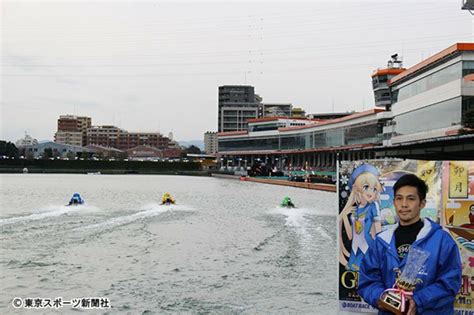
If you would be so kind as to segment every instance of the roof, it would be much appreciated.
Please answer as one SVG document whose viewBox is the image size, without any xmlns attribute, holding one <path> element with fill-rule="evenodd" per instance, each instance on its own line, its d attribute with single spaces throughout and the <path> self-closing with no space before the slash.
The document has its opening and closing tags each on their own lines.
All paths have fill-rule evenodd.
<svg viewBox="0 0 474 315">
<path fill-rule="evenodd" d="M 312 120 L 305 117 L 298 117 L 280 116 L 273 116 L 269 117 L 253 118 L 247 119 L 248 124 L 249 123 L 261 122 L 274 121 L 278 121 L 279 119 L 290 120 L 297 120 L 312 121 Z"/>
<path fill-rule="evenodd" d="M 377 144 L 369 143 L 365 143 L 363 144 L 357 144 L 341 146 L 331 147 L 325 147 L 306 149 L 299 149 L 277 150 L 269 150 L 247 151 L 221 151 L 217 154 L 221 156 L 234 155 L 254 155 L 275 154 L 279 155 L 290 154 L 308 153 L 317 152 L 336 152 L 348 150 L 362 150 L 375 147 Z"/>
<path fill-rule="evenodd" d="M 238 131 L 222 132 L 218 132 L 217 134 L 219 137 L 228 136 L 241 135 L 248 134 L 248 131 L 246 130 L 241 130 L 243 131 Z"/>
<path fill-rule="evenodd" d="M 28 144 L 23 147 L 28 148 L 39 148 L 37 149 L 46 148 L 58 148 L 58 147 L 62 148 L 73 149 L 76 151 L 87 151 L 88 149 L 84 147 L 80 146 L 58 143 L 51 141 L 46 141 L 48 142 L 44 142 L 35 144 Z"/>
<path fill-rule="evenodd" d="M 284 127 L 277 129 L 280 131 L 288 131 L 301 129 L 312 128 L 316 126 L 328 125 L 342 122 L 358 118 L 376 114 L 380 112 L 385 112 L 385 109 L 379 108 L 375 108 L 368 110 L 339 118 L 327 120 L 322 121 L 317 124 L 309 124 L 304 126 L 300 126 Z"/>
<path fill-rule="evenodd" d="M 101 151 L 114 152 L 123 152 L 123 151 L 116 148 L 111 147 L 107 147 L 95 144 L 90 144 L 86 146 L 85 147 L 85 148 L 93 150 Z"/>
<path fill-rule="evenodd" d="M 358 118 L 367 116 L 374 115 L 381 112 L 385 112 L 385 109 L 379 108 L 375 108 L 361 112 L 358 112 L 350 115 L 334 119 L 322 120 L 317 119 L 311 120 L 313 123 L 301 126 L 280 127 L 278 130 L 280 132 L 291 131 L 305 129 L 334 124 Z M 222 132 L 218 133 L 218 137 L 234 136 L 243 135 L 248 135 L 248 131 L 240 131 Z M 279 118 L 271 117 L 267 117 L 269 121 L 277 120 Z"/>
<path fill-rule="evenodd" d="M 389 84 L 393 84 L 409 76 L 430 66 L 451 55 L 453 55 L 463 51 L 474 51 L 474 43 L 457 43 L 453 45 L 432 56 L 413 66 L 409 68 L 405 71 L 396 76 L 389 80 Z"/>
<path fill-rule="evenodd" d="M 185 156 L 189 157 L 196 158 L 214 158 L 216 157 L 215 154 L 188 154 Z"/>
<path fill-rule="evenodd" d="M 164 151 L 158 148 L 147 145 L 140 145 L 126 150 L 127 152 L 140 151 L 158 152 L 160 152 Z"/>
<path fill-rule="evenodd" d="M 397 75 L 401 73 L 407 69 L 405 68 L 387 68 L 383 69 L 378 69 L 373 72 L 372 77 L 383 75 Z"/>
</svg>

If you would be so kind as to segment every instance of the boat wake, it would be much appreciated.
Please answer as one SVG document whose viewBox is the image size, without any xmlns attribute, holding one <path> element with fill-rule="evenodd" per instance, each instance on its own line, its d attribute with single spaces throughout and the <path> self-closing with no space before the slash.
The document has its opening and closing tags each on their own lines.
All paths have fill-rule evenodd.
<svg viewBox="0 0 474 315">
<path fill-rule="evenodd" d="M 325 229 L 320 225 L 314 227 L 309 217 L 320 215 L 315 209 L 303 208 L 285 208 L 277 207 L 270 210 L 270 213 L 275 214 L 283 215 L 285 218 L 285 226 L 292 228 L 306 240 L 309 241 L 311 240 L 314 234 L 331 241 L 331 238 Z"/>
<path fill-rule="evenodd" d="M 114 228 L 132 223 L 141 220 L 150 218 L 167 212 L 176 211 L 190 210 L 189 208 L 181 205 L 161 205 L 155 203 L 149 204 L 142 207 L 139 212 L 137 212 L 127 215 L 112 218 L 103 222 L 79 228 L 78 230 L 87 231 L 106 231 Z"/>
<path fill-rule="evenodd" d="M 8 218 L 0 219 L 0 226 L 9 225 L 19 223 L 27 223 L 33 221 L 41 220 L 54 217 L 58 217 L 67 214 L 82 212 L 87 211 L 95 211 L 98 209 L 91 206 L 83 205 L 78 206 L 51 206 L 47 208 L 43 209 L 38 209 L 36 213 L 33 213 L 29 215 L 12 217 Z"/>
</svg>

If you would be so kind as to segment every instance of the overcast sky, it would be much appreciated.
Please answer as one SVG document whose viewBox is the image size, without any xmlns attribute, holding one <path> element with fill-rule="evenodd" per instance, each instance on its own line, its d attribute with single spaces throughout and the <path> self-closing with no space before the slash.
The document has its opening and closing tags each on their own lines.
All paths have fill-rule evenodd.
<svg viewBox="0 0 474 315">
<path fill-rule="evenodd" d="M 166 135 L 172 131 L 176 140 L 202 139 L 204 132 L 217 130 L 217 99 L 218 85 L 252 84 L 265 102 L 291 103 L 311 113 L 368 109 L 374 106 L 370 75 L 377 68 L 385 67 L 390 55 L 397 53 L 403 56 L 404 67 L 408 67 L 457 42 L 473 42 L 473 15 L 461 9 L 461 1 L 446 0 L 426 1 L 283 1 L 184 2 L 64 1 L 2 1 L 1 8 L 1 139 L 15 141 L 23 136 L 25 131 L 38 140 L 53 139 L 59 115 L 70 114 L 90 116 L 94 125 L 113 124 L 130 131 L 158 131 Z"/>
</svg>

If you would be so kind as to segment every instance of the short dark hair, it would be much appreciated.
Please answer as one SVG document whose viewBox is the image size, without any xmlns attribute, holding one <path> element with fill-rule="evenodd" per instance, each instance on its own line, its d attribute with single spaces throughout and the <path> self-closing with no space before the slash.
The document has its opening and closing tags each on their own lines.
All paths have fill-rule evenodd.
<svg viewBox="0 0 474 315">
<path fill-rule="evenodd" d="M 406 174 L 399 178 L 393 187 L 394 193 L 395 196 L 397 192 L 401 187 L 408 186 L 409 186 L 417 188 L 418 195 L 420 199 L 421 200 L 422 200 L 426 199 L 426 195 L 428 191 L 428 187 L 424 181 L 417 176 L 413 174 Z"/>
</svg>

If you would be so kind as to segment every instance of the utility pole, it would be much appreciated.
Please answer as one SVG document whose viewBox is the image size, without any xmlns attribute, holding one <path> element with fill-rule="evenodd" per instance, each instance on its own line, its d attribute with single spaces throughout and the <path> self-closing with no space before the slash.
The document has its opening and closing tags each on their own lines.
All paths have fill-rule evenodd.
<svg viewBox="0 0 474 315">
<path fill-rule="evenodd" d="M 461 9 L 464 10 L 466 10 L 474 16 L 474 0 L 462 0 L 462 5 Z M 472 32 L 473 42 L 474 40 L 474 17 L 472 20 Z"/>
</svg>

